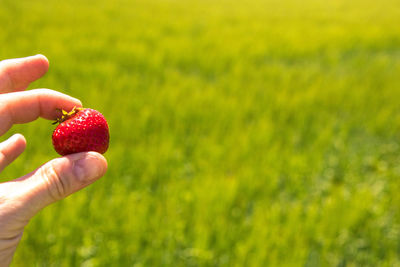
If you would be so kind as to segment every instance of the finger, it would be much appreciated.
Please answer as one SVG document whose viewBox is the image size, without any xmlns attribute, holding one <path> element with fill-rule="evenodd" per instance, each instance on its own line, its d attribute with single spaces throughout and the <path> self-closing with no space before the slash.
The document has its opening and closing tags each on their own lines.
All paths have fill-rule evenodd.
<svg viewBox="0 0 400 267">
<path fill-rule="evenodd" d="M 26 145 L 26 141 L 24 137 L 20 134 L 16 134 L 0 144 L 0 172 L 8 165 L 16 159 L 25 149 Z"/>
<path fill-rule="evenodd" d="M 48 89 L 38 89 L 22 92 L 17 92 L 0 95 L 0 135 L 4 134 L 13 124 L 24 123 L 32 121 L 36 119 L 40 116 L 46 119 L 54 119 L 60 116 L 60 111 L 57 109 L 71 110 L 74 106 L 81 107 L 82 105 L 80 101 L 67 95 Z"/>
<path fill-rule="evenodd" d="M 46 206 L 52 203 L 64 198 L 77 191 L 91 184 L 105 174 L 107 167 L 106 159 L 100 154 L 96 152 L 83 152 L 81 153 L 73 154 L 60 158 L 55 159 L 45 164 L 35 171 L 27 175 L 16 180 L 18 190 L 20 194 L 19 198 L 23 206 L 27 207 L 26 214 L 27 218 L 31 218 L 34 214 Z"/>
<path fill-rule="evenodd" d="M 42 55 L 36 55 L 29 57 L 21 58 L 4 60 L 0 62 L 0 93 L 24 90 L 28 87 L 30 83 L 40 78 L 47 72 L 49 65 L 48 59 Z"/>
</svg>

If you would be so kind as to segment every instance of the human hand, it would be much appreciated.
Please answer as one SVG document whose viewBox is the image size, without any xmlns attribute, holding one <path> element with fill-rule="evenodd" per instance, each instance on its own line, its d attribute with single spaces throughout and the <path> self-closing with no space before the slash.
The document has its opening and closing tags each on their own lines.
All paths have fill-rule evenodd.
<svg viewBox="0 0 400 267">
<path fill-rule="evenodd" d="M 107 162 L 103 156 L 95 152 L 83 152 L 51 160 L 34 171 L 20 178 L 0 184 L 0 266 L 9 266 L 16 248 L 22 236 L 24 228 L 32 217 L 44 207 L 65 197 L 87 186 L 103 176 L 107 168 Z M 28 87 L 29 83 L 41 77 L 48 71 L 48 61 L 44 56 L 38 55 L 32 57 L 0 61 L 0 135 L 4 134 L 14 124 L 26 123 L 35 120 L 39 117 L 47 119 L 54 119 L 59 116 L 57 109 L 69 110 L 76 106 L 82 106 L 79 100 L 49 89 L 42 89 L 22 91 Z M 0 144 L 0 172 L 23 152 L 26 146 L 26 140 L 22 135 L 16 134 Z"/>
</svg>

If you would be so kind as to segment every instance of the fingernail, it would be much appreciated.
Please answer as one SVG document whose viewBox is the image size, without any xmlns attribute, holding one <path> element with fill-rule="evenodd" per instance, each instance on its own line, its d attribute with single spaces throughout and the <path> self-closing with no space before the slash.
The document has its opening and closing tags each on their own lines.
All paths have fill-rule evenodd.
<svg viewBox="0 0 400 267">
<path fill-rule="evenodd" d="M 78 180 L 84 182 L 89 182 L 97 179 L 105 173 L 105 169 L 104 158 L 96 153 L 88 152 L 90 153 L 82 153 L 80 158 L 77 159 L 74 163 L 73 171 Z"/>
</svg>

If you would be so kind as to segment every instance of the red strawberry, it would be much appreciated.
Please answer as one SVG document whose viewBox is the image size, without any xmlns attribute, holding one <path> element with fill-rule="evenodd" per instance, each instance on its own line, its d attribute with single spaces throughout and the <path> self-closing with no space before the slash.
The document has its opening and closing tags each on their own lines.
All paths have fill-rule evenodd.
<svg viewBox="0 0 400 267">
<path fill-rule="evenodd" d="M 70 112 L 62 111 L 63 116 L 54 123 L 60 123 L 53 132 L 52 141 L 55 151 L 61 155 L 66 155 L 74 153 L 89 151 L 96 151 L 103 154 L 107 151 L 109 143 L 109 130 L 107 122 L 103 115 L 99 112 L 95 110 L 87 108 L 75 108 Z"/>
</svg>

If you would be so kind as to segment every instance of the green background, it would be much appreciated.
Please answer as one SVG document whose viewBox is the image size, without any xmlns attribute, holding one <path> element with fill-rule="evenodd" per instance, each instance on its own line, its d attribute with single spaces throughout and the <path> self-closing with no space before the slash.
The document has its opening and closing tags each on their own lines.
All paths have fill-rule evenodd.
<svg viewBox="0 0 400 267">
<path fill-rule="evenodd" d="M 106 176 L 90 187 L 43 210 L 28 224 L 12 266 L 400 266 L 400 2 L 387 0 L 325 1 L 321 0 L 219 1 L 136 0 L 56 1 L 1 0 L 0 5 L 0 59 L 19 57 L 42 53 L 50 59 L 49 73 L 29 88 L 51 88 L 81 99 L 85 106 L 100 110 L 108 118 L 111 134 L 111 144 L 106 156 L 110 167 Z M 26 136 L 28 143 L 25 153 L 1 174 L 1 182 L 21 176 L 56 156 L 51 144 L 52 124 L 41 119 L 28 125 L 16 125 L 1 140 L 18 131 Z"/>
</svg>

